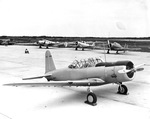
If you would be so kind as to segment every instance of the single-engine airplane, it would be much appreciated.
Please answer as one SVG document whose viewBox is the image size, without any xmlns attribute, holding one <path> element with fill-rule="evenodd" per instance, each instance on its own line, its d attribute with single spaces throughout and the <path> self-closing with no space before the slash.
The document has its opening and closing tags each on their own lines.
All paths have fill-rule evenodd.
<svg viewBox="0 0 150 119">
<path fill-rule="evenodd" d="M 124 84 L 123 86 L 123 82 L 131 81 L 134 79 L 136 71 L 140 71 L 144 69 L 144 68 L 140 67 L 144 65 L 145 64 L 141 64 L 137 66 L 136 66 L 130 61 L 125 61 L 109 62 L 105 62 L 99 58 L 90 58 L 87 60 L 76 60 L 67 67 L 65 68 L 60 69 L 56 69 L 52 56 L 50 52 L 51 51 L 46 51 L 45 56 L 45 74 L 41 76 L 28 78 L 23 78 L 23 80 L 25 80 L 36 79 L 45 77 L 49 82 L 47 83 L 42 83 L 42 85 L 47 86 L 77 86 L 75 87 L 82 86 L 86 86 L 88 94 L 86 103 L 93 105 L 96 105 L 97 101 L 97 97 L 92 91 L 90 87 L 93 86 L 99 86 L 114 83 L 119 85 L 118 89 L 118 93 L 122 94 L 126 94 L 128 93 L 128 89 Z M 4 84 L 7 85 L 19 86 L 24 85 L 41 85 L 41 83 L 13 83 L 11 84 Z"/>
<path fill-rule="evenodd" d="M 78 48 L 82 48 L 82 50 L 83 52 L 85 48 L 92 49 L 94 49 L 95 43 L 94 43 L 91 45 L 85 42 L 81 42 L 77 41 L 76 44 L 75 50 L 78 50 Z"/>
<path fill-rule="evenodd" d="M 108 44 L 107 45 L 108 47 L 104 49 L 107 49 L 107 54 L 109 54 L 109 51 L 112 50 L 116 51 L 117 55 L 118 53 L 118 51 L 124 51 L 125 54 L 125 51 L 134 50 L 141 50 L 141 48 L 128 48 L 128 44 L 127 46 L 126 43 L 124 47 L 122 46 L 118 43 L 117 42 L 111 43 L 110 42 L 108 39 L 107 42 Z"/>
<path fill-rule="evenodd" d="M 14 42 L 10 39 L 0 39 L 0 45 L 6 45 L 4 46 L 10 45 L 14 45 L 16 43 Z"/>
<path fill-rule="evenodd" d="M 39 48 L 43 48 L 41 47 L 44 46 L 47 48 L 51 47 L 49 46 L 62 47 L 67 47 L 67 43 L 66 42 L 64 43 L 56 42 L 47 40 L 43 39 L 45 40 L 40 40 L 36 43 L 39 45 Z"/>
</svg>

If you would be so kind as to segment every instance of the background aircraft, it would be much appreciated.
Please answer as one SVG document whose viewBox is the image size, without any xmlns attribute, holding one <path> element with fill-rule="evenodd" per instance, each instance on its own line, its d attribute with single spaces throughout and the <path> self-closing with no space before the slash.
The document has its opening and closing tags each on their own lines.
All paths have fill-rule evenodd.
<svg viewBox="0 0 150 119">
<path fill-rule="evenodd" d="M 14 45 L 16 43 L 12 41 L 13 40 L 7 39 L 0 39 L 0 45 Z"/>
<path fill-rule="evenodd" d="M 95 43 L 94 43 L 91 45 L 85 42 L 81 42 L 77 41 L 76 43 L 75 50 L 78 50 L 78 48 L 82 48 L 83 51 L 85 48 L 94 49 Z"/>
<path fill-rule="evenodd" d="M 43 48 L 41 47 L 44 46 L 47 48 L 52 46 L 57 47 L 67 47 L 67 43 L 65 41 L 64 43 L 56 42 L 47 40 L 43 39 L 45 40 L 40 40 L 36 43 L 39 45 L 39 48 Z"/>
<path fill-rule="evenodd" d="M 118 51 L 123 51 L 126 52 L 124 51 L 135 50 L 141 50 L 141 48 L 128 48 L 128 44 L 127 46 L 126 43 L 124 47 L 122 46 L 118 43 L 116 42 L 112 43 L 111 44 L 109 40 L 107 40 L 108 46 L 107 44 L 108 48 L 104 48 L 107 49 L 107 54 L 109 54 L 109 51 L 112 50 L 116 51 L 117 55 L 118 53 Z"/>
</svg>

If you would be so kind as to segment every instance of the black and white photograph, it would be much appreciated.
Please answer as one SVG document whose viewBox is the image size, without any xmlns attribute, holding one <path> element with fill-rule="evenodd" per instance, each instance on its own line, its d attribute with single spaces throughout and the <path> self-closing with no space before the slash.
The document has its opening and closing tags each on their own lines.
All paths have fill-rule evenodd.
<svg viewBox="0 0 150 119">
<path fill-rule="evenodd" d="M 78 119 L 76 118 L 91 119 L 97 118 L 106 119 L 150 119 L 150 0 L 0 0 L 0 86 L 0 119 L 61 119 Z"/>
</svg>

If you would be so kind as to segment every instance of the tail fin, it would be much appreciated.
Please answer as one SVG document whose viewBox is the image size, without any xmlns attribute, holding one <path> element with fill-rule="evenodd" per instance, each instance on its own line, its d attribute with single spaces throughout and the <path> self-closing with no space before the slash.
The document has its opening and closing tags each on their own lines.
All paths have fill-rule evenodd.
<svg viewBox="0 0 150 119">
<path fill-rule="evenodd" d="M 111 44 L 109 40 L 107 40 L 108 48 L 111 48 Z"/>
<path fill-rule="evenodd" d="M 47 50 L 45 54 L 45 73 L 50 72 L 48 71 L 52 71 L 56 69 L 55 66 L 52 56 L 50 52 L 50 51 Z"/>
<path fill-rule="evenodd" d="M 127 46 L 125 42 L 124 48 L 128 47 Z"/>
<path fill-rule="evenodd" d="M 92 46 L 95 46 L 95 42 L 94 43 L 93 41 Z"/>
<path fill-rule="evenodd" d="M 128 48 L 128 45 L 126 44 L 125 43 L 124 48 Z"/>
<path fill-rule="evenodd" d="M 68 45 L 67 41 L 66 43 L 65 41 L 64 46 L 67 47 Z"/>
</svg>

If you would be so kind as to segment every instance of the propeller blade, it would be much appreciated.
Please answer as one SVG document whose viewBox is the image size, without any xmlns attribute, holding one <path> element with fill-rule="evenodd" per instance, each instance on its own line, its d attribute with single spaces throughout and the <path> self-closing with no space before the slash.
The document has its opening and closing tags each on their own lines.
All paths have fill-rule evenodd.
<svg viewBox="0 0 150 119">
<path fill-rule="evenodd" d="M 118 71 L 118 73 L 126 73 L 130 72 L 143 71 L 145 69 L 143 68 L 139 68 L 144 65 L 146 65 L 144 63 L 139 65 L 138 65 L 133 68 L 129 70 L 127 70 L 123 69 Z"/>
</svg>

